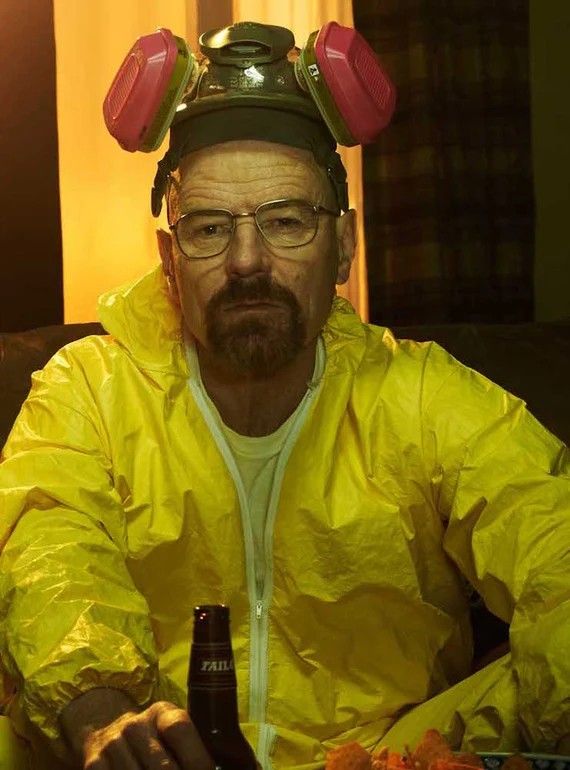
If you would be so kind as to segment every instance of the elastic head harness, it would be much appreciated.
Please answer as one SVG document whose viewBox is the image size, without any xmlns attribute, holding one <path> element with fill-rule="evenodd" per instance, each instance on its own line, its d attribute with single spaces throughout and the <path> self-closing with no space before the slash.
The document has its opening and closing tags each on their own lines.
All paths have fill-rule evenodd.
<svg viewBox="0 0 570 770">
<path fill-rule="evenodd" d="M 183 39 L 164 29 L 138 39 L 123 62 L 104 101 L 103 109 L 106 125 L 125 150 L 149 152 L 158 148 L 170 127 L 170 147 L 158 166 L 151 198 L 153 215 L 159 215 L 169 175 L 177 168 L 183 156 L 195 150 L 232 140 L 253 139 L 284 144 L 311 151 L 319 165 L 325 168 L 334 188 L 340 210 L 348 209 L 346 173 L 336 149 L 337 142 L 344 146 L 371 143 L 390 121 L 395 105 L 395 89 L 370 47 L 356 30 L 330 22 L 312 34 L 303 49 L 296 48 L 293 34 L 286 28 L 249 22 L 243 22 L 205 33 L 200 38 L 200 58 L 195 57 Z"/>
<path fill-rule="evenodd" d="M 169 150 L 159 164 L 153 187 L 151 200 L 153 215 L 159 215 L 169 173 L 177 168 L 183 156 L 198 149 L 233 140 L 254 139 L 278 143 L 309 150 L 319 165 L 325 168 L 334 188 L 340 211 L 348 209 L 347 175 L 339 155 L 335 151 L 336 143 L 309 94 L 300 87 L 295 74 L 294 62 L 298 57 L 292 32 L 282 27 L 243 22 L 226 28 L 205 33 L 200 38 L 200 49 L 204 57 L 200 63 L 171 124 Z"/>
</svg>

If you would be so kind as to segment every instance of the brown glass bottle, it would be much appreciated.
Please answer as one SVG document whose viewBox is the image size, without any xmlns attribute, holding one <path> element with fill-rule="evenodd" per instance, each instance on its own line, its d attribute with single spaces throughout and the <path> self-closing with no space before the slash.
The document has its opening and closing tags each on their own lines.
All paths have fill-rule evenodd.
<svg viewBox="0 0 570 770">
<path fill-rule="evenodd" d="M 188 679 L 188 712 L 216 766 L 216 770 L 257 770 L 256 756 L 240 729 L 237 702 L 237 686 L 229 624 L 229 608 L 222 605 L 202 605 L 194 608 L 194 628 Z"/>
</svg>

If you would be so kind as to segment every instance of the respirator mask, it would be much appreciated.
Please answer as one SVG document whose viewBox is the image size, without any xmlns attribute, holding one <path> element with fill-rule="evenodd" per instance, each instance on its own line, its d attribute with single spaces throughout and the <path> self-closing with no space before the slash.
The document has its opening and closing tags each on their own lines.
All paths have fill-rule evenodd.
<svg viewBox="0 0 570 770">
<path fill-rule="evenodd" d="M 348 210 L 348 194 L 345 171 L 335 145 L 351 146 L 371 143 L 390 122 L 395 106 L 395 88 L 367 42 L 356 30 L 330 22 L 312 34 L 303 49 L 296 48 L 292 31 L 282 27 L 242 21 L 231 26 L 201 34 L 199 42 L 200 52 L 196 57 L 183 39 L 162 28 L 138 39 L 125 58 L 104 100 L 103 112 L 107 128 L 124 150 L 148 152 L 158 149 L 170 128 L 169 150 L 158 165 L 151 196 L 152 214 L 159 215 L 169 176 L 178 166 L 181 158 L 189 152 L 223 142 L 241 139 L 255 139 L 279 143 L 310 150 L 318 163 L 326 169 L 335 190 L 340 211 Z"/>
</svg>

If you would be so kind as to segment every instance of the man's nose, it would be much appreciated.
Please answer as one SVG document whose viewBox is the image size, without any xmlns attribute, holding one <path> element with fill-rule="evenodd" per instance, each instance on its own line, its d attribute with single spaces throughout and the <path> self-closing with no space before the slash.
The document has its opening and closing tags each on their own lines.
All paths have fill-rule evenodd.
<svg viewBox="0 0 570 770">
<path fill-rule="evenodd" d="M 269 256 L 265 242 L 255 223 L 253 216 L 236 219 L 234 230 L 226 258 L 226 264 L 229 272 L 246 274 L 266 269 L 269 261 Z"/>
</svg>

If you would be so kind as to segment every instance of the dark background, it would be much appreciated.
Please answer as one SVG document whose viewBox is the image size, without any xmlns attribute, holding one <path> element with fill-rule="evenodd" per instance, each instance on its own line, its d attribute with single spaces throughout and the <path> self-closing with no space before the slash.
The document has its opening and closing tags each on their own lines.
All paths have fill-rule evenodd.
<svg viewBox="0 0 570 770">
<path fill-rule="evenodd" d="M 18 331 L 38 326 L 63 323 L 62 251 L 59 201 L 58 158 L 53 10 L 51 0 L 0 0 L 0 182 L 0 332 Z"/>
</svg>

